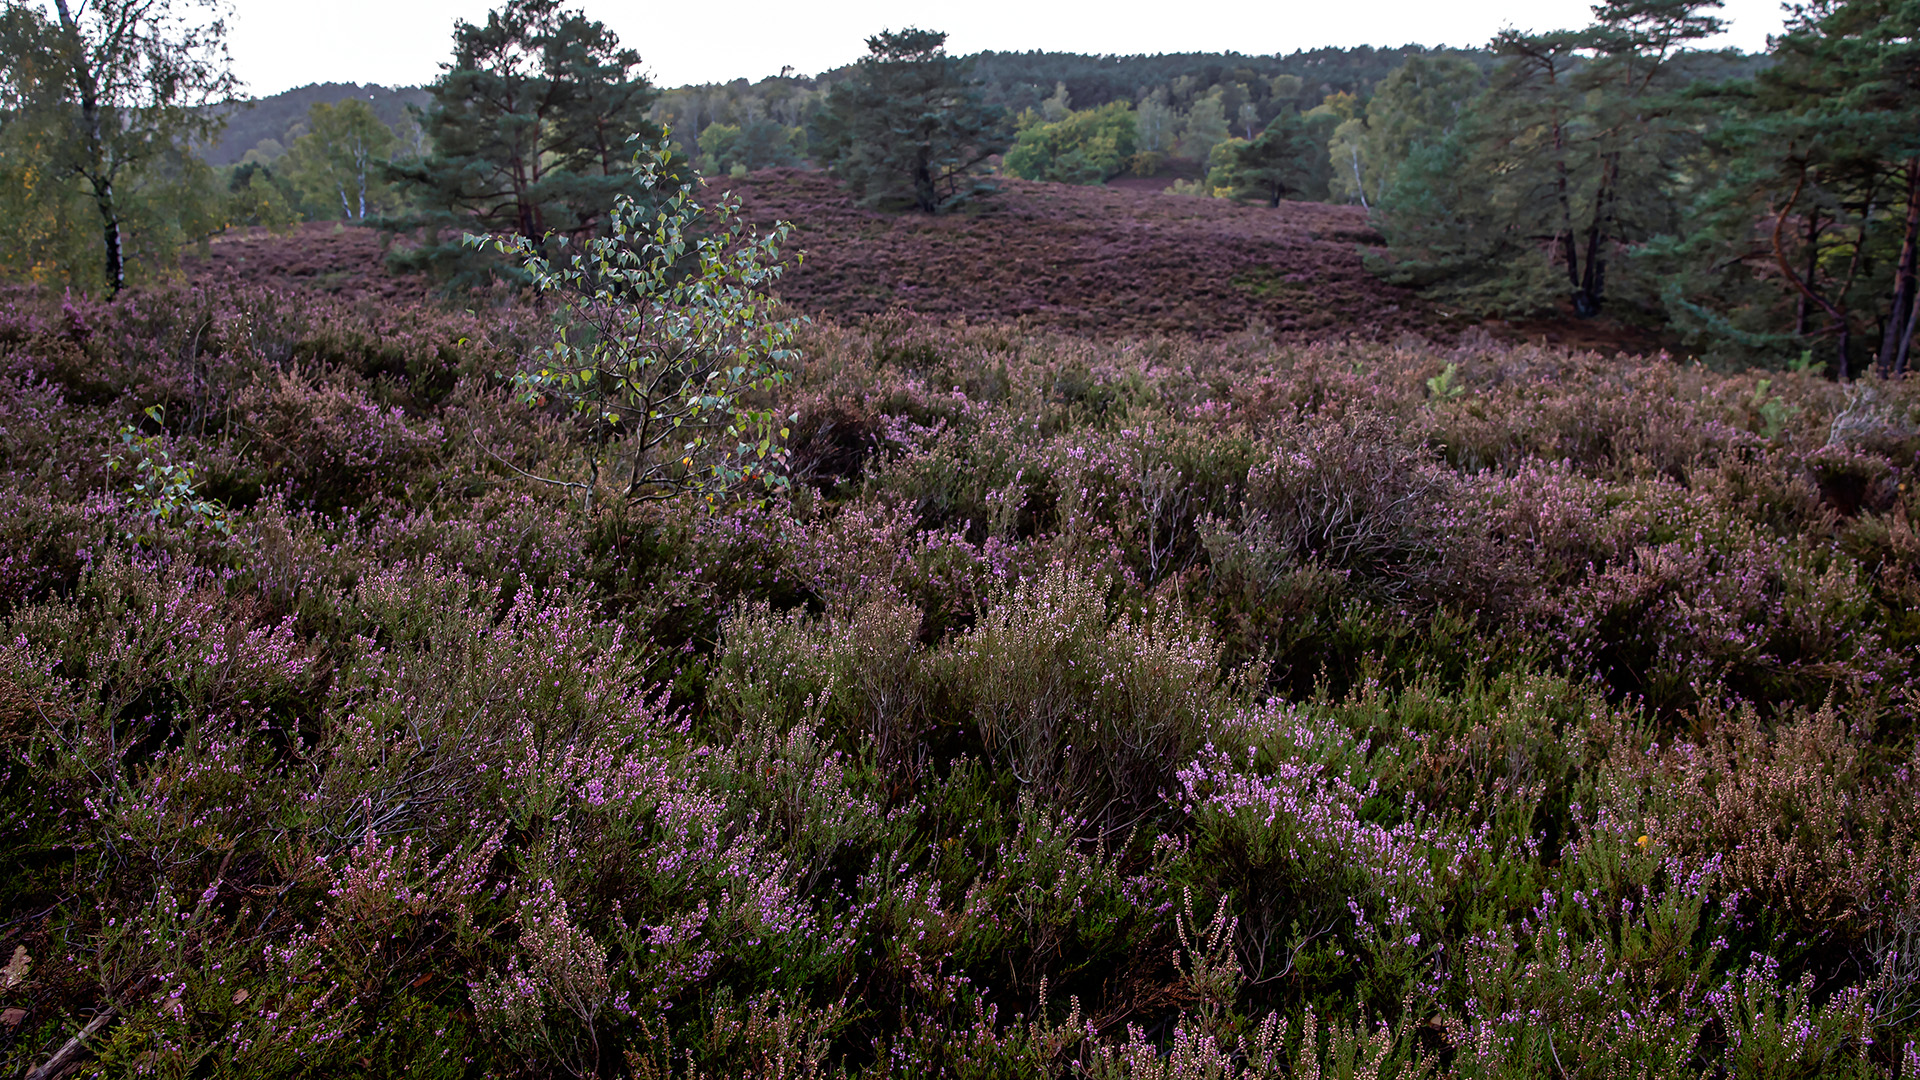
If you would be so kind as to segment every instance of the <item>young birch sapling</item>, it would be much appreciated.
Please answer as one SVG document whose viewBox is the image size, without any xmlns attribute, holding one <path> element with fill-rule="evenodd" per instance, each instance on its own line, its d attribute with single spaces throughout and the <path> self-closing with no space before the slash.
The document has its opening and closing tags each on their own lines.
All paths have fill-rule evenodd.
<svg viewBox="0 0 1920 1080">
<path fill-rule="evenodd" d="M 194 462 L 174 459 L 165 435 L 143 435 L 133 425 L 122 425 L 118 432 L 118 446 L 103 456 L 109 473 L 125 473 L 131 501 L 148 524 L 158 526 L 177 522 L 189 528 L 207 527 L 225 536 L 232 536 L 232 523 L 225 505 L 202 497 L 198 490 L 200 472 Z M 149 406 L 143 413 L 158 425 L 164 422 L 164 409 L 159 406 Z M 127 539 L 143 543 L 152 540 L 150 535 L 129 533 Z"/>
<path fill-rule="evenodd" d="M 489 245 L 519 259 L 535 289 L 558 296 L 555 339 L 514 376 L 523 403 L 565 402 L 584 423 L 585 482 L 534 477 L 557 486 L 581 490 L 589 507 L 604 471 L 626 466 L 625 499 L 662 499 L 688 492 L 703 497 L 709 507 L 721 505 L 755 485 L 785 489 L 788 424 L 771 405 L 772 392 L 791 378 L 788 368 L 799 356 L 791 342 L 803 318 L 780 318 L 768 289 L 786 269 L 779 252 L 792 227 L 780 221 L 764 236 L 740 219 L 740 202 L 728 195 L 707 206 L 694 198 L 698 175 L 662 200 L 617 199 L 607 235 L 589 238 L 568 255 L 565 238 L 551 238 L 552 251 L 522 236 L 467 235 L 471 246 Z M 672 153 L 665 138 L 636 152 L 633 167 L 649 192 L 671 175 Z"/>
</svg>

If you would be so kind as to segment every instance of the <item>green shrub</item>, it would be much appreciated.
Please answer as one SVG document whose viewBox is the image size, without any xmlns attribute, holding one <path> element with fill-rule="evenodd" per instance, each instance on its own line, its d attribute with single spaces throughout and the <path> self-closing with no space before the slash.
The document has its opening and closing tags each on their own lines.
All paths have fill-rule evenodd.
<svg viewBox="0 0 1920 1080">
<path fill-rule="evenodd" d="M 1125 101 L 1117 101 L 1092 109 L 1073 112 L 1051 124 L 1027 113 L 1013 143 L 1003 156 L 1002 169 L 1009 175 L 1025 179 L 1080 184 L 1098 184 L 1128 169 L 1134 155 L 1136 134 L 1133 111 Z"/>
</svg>

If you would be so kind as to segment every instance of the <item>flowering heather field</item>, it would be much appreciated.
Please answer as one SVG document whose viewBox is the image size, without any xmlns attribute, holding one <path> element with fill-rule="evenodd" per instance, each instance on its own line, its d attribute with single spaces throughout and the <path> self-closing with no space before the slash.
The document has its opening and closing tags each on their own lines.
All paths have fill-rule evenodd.
<svg viewBox="0 0 1920 1080">
<path fill-rule="evenodd" d="M 1381 242 L 1359 207 L 1293 202 L 1276 209 L 1146 191 L 998 180 L 1002 194 L 959 215 L 938 218 L 880 213 L 861 207 L 821 171 L 769 170 L 741 179 L 709 180 L 709 195 L 730 189 L 742 199 L 747 217 L 763 227 L 781 219 L 798 223 L 791 246 L 808 257 L 781 281 L 779 292 L 802 311 L 844 319 L 902 310 L 947 320 L 1023 322 L 1030 326 L 1103 337 L 1172 333 L 1214 336 L 1242 331 L 1256 322 L 1283 340 L 1303 340 L 1356 333 L 1389 340 L 1408 330 L 1442 330 L 1446 321 L 1405 289 L 1383 284 L 1363 267 L 1362 246 Z M 354 300 L 417 300 L 428 296 L 430 280 L 385 273 L 380 234 L 364 227 L 312 222 L 282 237 L 257 229 L 214 241 L 206 255 L 189 257 L 186 270 L 195 281 L 211 284 L 229 277 L 323 292 Z"/>
<path fill-rule="evenodd" d="M 260 227 L 241 229 L 211 240 L 204 254 L 189 254 L 183 263 L 188 275 L 197 281 L 211 282 L 235 279 L 328 294 L 348 300 L 421 301 L 433 293 L 433 281 L 422 275 L 397 275 L 386 272 L 387 241 L 380 232 L 367 227 L 333 222 L 309 222 L 279 234 Z"/>
<path fill-rule="evenodd" d="M 783 281 L 779 292 L 798 307 L 844 318 L 902 308 L 924 315 L 973 321 L 1018 318 L 1047 328 L 1102 337 L 1178 332 L 1214 336 L 1243 330 L 1258 320 L 1282 338 L 1311 338 L 1359 332 L 1378 338 L 1437 321 L 1407 290 L 1383 284 L 1363 267 L 1362 245 L 1381 243 L 1361 207 L 1292 202 L 1276 209 L 1153 192 L 995 178 L 1002 192 L 957 216 L 888 215 L 857 206 L 822 172 L 771 170 L 731 183 L 752 220 L 797 222 L 794 244 L 807 252 L 807 262 Z"/>
<path fill-rule="evenodd" d="M 792 498 L 708 514 L 677 503 L 581 502 L 520 472 L 568 472 L 568 420 L 515 404 L 504 378 L 544 332 L 539 318 L 210 286 L 99 303 L 0 293 L 0 830 L 0 1051 L 6 1071 L 107 1076 L 1272 1077 L 1920 1076 L 1920 792 L 1915 777 L 1920 391 L 1488 345 L 1298 344 L 1260 332 L 1166 339 L 949 325 L 905 314 L 813 328 L 783 408 L 795 410 Z M 830 311 L 864 271 L 817 254 L 792 287 Z M 1129 226 L 1086 220 L 1084 281 Z"/>
</svg>

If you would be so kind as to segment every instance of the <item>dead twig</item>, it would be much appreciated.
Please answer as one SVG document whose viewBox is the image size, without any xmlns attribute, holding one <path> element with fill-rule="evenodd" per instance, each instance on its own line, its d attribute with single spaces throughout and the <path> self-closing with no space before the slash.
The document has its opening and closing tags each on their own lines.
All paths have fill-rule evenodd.
<svg viewBox="0 0 1920 1080">
<path fill-rule="evenodd" d="M 525 478 L 566 489 L 579 489 L 590 494 L 592 489 L 589 485 L 578 482 L 562 480 L 538 475 L 523 469 L 506 460 L 479 441 L 477 431 L 471 431 L 470 437 L 475 446 L 484 453 L 513 472 Z"/>
<path fill-rule="evenodd" d="M 109 1003 L 101 1012 L 63 1045 L 42 1065 L 26 1074 L 25 1080 L 57 1080 L 78 1067 L 88 1042 L 117 1015 L 117 1007 Z"/>
</svg>

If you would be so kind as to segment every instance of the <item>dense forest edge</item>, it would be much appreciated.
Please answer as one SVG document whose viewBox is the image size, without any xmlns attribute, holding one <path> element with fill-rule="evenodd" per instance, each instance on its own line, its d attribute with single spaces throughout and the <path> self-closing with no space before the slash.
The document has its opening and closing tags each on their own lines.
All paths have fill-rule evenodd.
<svg viewBox="0 0 1920 1080">
<path fill-rule="evenodd" d="M 1706 50 L 1717 5 L 1684 0 L 1601 3 L 1582 29 L 1502 34 L 1486 46 L 1135 57 L 948 52 L 938 30 L 887 28 L 837 71 L 663 90 L 644 80 L 639 50 L 559 0 L 508 0 L 481 22 L 457 22 L 443 76 L 423 89 L 327 83 L 243 107 L 219 25 L 165 0 L 0 8 L 0 1072 L 23 1077 L 1027 1078 L 1123 1080 L 1920 1077 L 1920 390 L 1907 372 L 1920 300 L 1920 0 L 1832 0 L 1796 10 L 1764 56 Z"/>
</svg>

